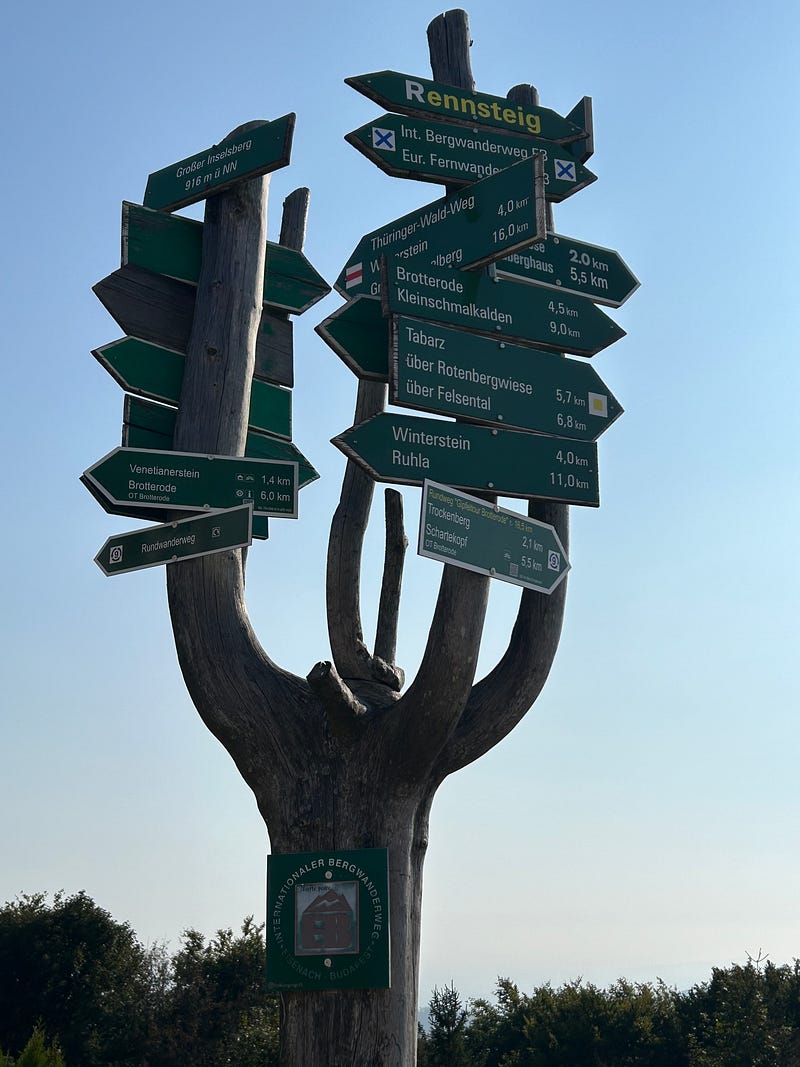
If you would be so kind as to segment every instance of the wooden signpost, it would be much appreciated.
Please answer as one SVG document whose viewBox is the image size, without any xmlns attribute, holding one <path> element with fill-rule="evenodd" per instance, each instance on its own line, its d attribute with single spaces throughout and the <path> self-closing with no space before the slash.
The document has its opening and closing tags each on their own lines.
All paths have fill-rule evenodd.
<svg viewBox="0 0 800 1067">
<path fill-rule="evenodd" d="M 562 352 L 592 356 L 624 334 L 594 303 L 625 300 L 636 280 L 583 262 L 590 246 L 566 245 L 566 263 L 547 246 L 554 228 L 521 200 L 537 199 L 534 157 L 491 176 L 468 203 L 481 182 L 447 190 L 440 203 L 413 215 L 433 256 L 450 257 L 450 267 L 415 260 L 420 253 L 384 228 L 374 233 L 380 300 L 355 296 L 358 258 L 347 260 L 346 310 L 329 316 L 318 331 L 359 376 L 354 425 L 335 439 L 348 458 L 328 544 L 326 600 L 330 655 L 300 677 L 278 665 L 258 642 L 245 607 L 246 534 L 231 534 L 222 550 L 223 525 L 243 503 L 252 512 L 252 538 L 266 536 L 266 515 L 296 516 L 298 488 L 318 475 L 290 441 L 283 393 L 254 388 L 254 381 L 293 385 L 290 313 L 319 298 L 325 286 L 294 263 L 271 272 L 266 230 L 268 171 L 286 164 L 293 117 L 247 124 L 211 148 L 151 176 L 144 206 L 162 213 L 199 198 L 206 199 L 203 226 L 192 225 L 191 270 L 174 266 L 185 254 L 183 220 L 158 221 L 130 205 L 124 265 L 94 288 L 129 337 L 96 350 L 120 383 L 145 395 L 126 397 L 123 445 L 84 472 L 83 482 L 111 513 L 165 519 L 154 528 L 112 536 L 97 557 L 106 574 L 164 562 L 175 649 L 187 688 L 203 721 L 225 747 L 253 794 L 269 831 L 267 984 L 282 994 L 281 1043 L 284 1067 L 334 1062 L 352 1067 L 410 1067 L 415 1062 L 422 881 L 432 799 L 446 777 L 484 755 L 514 728 L 540 693 L 558 646 L 566 595 L 569 503 L 598 506 L 597 437 L 622 411 L 602 381 Z M 476 91 L 469 62 L 471 38 L 466 12 L 455 10 L 436 18 L 429 27 L 432 80 L 386 71 L 347 80 L 384 107 L 463 131 L 469 126 L 549 142 L 576 181 L 594 146 L 588 97 L 565 116 L 541 107 L 532 86 L 514 87 L 506 98 Z M 359 598 L 364 536 L 376 478 L 425 487 L 419 551 L 445 563 L 424 654 L 411 684 L 395 659 L 405 541 L 400 494 L 387 489 L 385 566 L 374 644 L 365 641 Z M 522 590 L 507 649 L 478 684 L 475 679 L 491 578 L 520 583 Z M 301 252 L 308 193 L 287 199 L 279 247 Z M 532 254 L 536 246 L 578 294 L 554 291 L 511 257 Z M 460 421 L 384 412 L 387 381 L 396 401 Z M 498 507 L 497 493 L 527 499 L 527 516 Z M 512 281 L 481 265 L 498 259 L 521 271 Z M 468 212 L 479 208 L 484 218 L 467 237 Z M 148 235 L 134 234 L 134 217 L 148 220 Z M 274 404 L 268 416 L 259 412 L 258 393 Z M 525 224 L 524 245 L 510 228 Z M 269 287 L 283 276 L 283 297 Z M 587 277 L 606 275 L 607 288 Z"/>
</svg>

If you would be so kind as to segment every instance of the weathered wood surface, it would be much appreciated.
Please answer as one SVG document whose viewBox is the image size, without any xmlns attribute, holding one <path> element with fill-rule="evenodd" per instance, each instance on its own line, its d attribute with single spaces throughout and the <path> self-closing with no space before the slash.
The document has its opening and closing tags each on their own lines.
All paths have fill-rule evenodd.
<svg viewBox="0 0 800 1067">
<path fill-rule="evenodd" d="M 94 286 L 93 291 L 126 334 L 182 352 L 187 351 L 194 315 L 197 289 L 193 285 L 128 264 L 109 275 Z M 294 385 L 292 324 L 285 316 L 264 310 L 261 316 L 256 342 L 254 373 L 258 379 L 290 387 Z"/>
</svg>

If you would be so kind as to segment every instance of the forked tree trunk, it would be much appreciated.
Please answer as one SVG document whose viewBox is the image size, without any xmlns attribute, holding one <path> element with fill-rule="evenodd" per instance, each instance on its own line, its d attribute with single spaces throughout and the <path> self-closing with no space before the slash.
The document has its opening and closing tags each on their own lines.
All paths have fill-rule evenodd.
<svg viewBox="0 0 800 1067">
<path fill-rule="evenodd" d="M 422 879 L 432 798 L 443 778 L 488 751 L 512 729 L 539 694 L 555 654 L 563 615 L 565 582 L 550 596 L 524 591 L 507 652 L 487 678 L 473 686 L 490 579 L 446 565 L 425 652 L 415 680 L 402 696 L 402 673 L 393 663 L 402 533 L 394 498 L 388 528 L 387 578 L 375 654 L 370 654 L 362 635 L 358 591 L 362 537 L 372 498 L 372 482 L 348 461 L 339 507 L 333 519 L 328 560 L 328 615 L 333 662 L 318 663 L 303 680 L 275 665 L 256 640 L 245 611 L 243 557 L 237 550 L 173 564 L 167 570 L 169 602 L 177 651 L 187 687 L 203 720 L 229 752 L 257 800 L 275 853 L 384 847 L 388 849 L 391 940 L 391 989 L 283 993 L 281 1067 L 411 1067 L 415 1063 Z M 202 269 L 175 438 L 177 450 L 242 455 L 264 265 L 267 179 L 261 177 L 208 200 Z M 469 63 L 469 28 L 465 12 L 450 11 L 428 28 L 435 79 L 473 89 Z M 383 407 L 385 387 L 361 383 L 356 418 Z M 536 504 L 528 512 L 555 525 L 567 548 L 567 508 Z"/>
</svg>

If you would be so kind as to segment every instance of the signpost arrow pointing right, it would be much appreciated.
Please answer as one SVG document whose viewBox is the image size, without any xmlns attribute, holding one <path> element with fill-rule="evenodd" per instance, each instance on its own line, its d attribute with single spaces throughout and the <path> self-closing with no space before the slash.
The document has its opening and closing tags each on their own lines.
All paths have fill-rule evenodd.
<svg viewBox="0 0 800 1067">
<path fill-rule="evenodd" d="M 347 297 L 366 294 L 376 295 L 380 285 L 380 260 L 383 255 L 426 265 L 456 266 L 463 270 L 490 263 L 507 255 L 516 248 L 525 248 L 545 236 L 546 226 L 542 159 L 538 153 L 467 188 L 433 202 L 364 236 L 348 259 L 336 282 L 336 289 Z"/>
<path fill-rule="evenodd" d="M 640 283 L 617 252 L 558 234 L 550 234 L 523 252 L 497 262 L 496 271 L 498 276 L 588 298 L 594 302 L 613 307 L 621 306 L 636 290 Z"/>
<path fill-rule="evenodd" d="M 201 268 L 203 223 L 181 216 L 168 215 L 124 201 L 122 205 L 122 266 L 130 264 L 196 285 L 198 281 Z M 314 268 L 302 252 L 267 241 L 263 299 L 270 308 L 298 314 L 302 313 L 329 293 L 331 288 Z"/>
<path fill-rule="evenodd" d="M 393 347 L 391 401 L 396 405 L 485 423 L 584 441 L 595 441 L 624 411 L 590 364 L 553 353 L 535 350 L 399 316 L 392 324 Z"/>
<path fill-rule="evenodd" d="M 387 282 L 381 287 L 384 312 L 412 316 L 537 347 L 589 357 L 597 353 L 625 335 L 625 331 L 587 299 L 564 293 L 555 293 L 535 285 L 525 286 L 511 280 L 494 279 L 477 272 L 419 269 L 415 261 L 405 265 L 395 261 L 386 261 Z"/>
<path fill-rule="evenodd" d="M 425 480 L 423 488 L 418 550 L 420 555 L 547 594 L 551 593 L 565 577 L 570 567 L 565 551 L 554 527 L 437 483 Z"/>
<path fill-rule="evenodd" d="M 380 300 L 359 295 L 342 306 L 315 327 L 315 331 L 360 378 L 387 381 L 389 372 L 389 338 L 387 321 L 383 316 Z"/>
</svg>

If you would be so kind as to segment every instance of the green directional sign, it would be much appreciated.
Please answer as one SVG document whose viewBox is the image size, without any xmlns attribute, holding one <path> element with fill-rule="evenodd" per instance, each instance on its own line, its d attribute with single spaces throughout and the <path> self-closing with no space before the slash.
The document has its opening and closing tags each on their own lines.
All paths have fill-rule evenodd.
<svg viewBox="0 0 800 1067">
<path fill-rule="evenodd" d="M 346 297 L 379 293 L 381 257 L 386 256 L 425 264 L 466 269 L 490 263 L 506 255 L 508 250 L 527 247 L 545 235 L 546 227 L 541 158 L 537 153 L 463 190 L 437 200 L 364 236 L 348 259 L 336 282 L 336 289 Z"/>
<path fill-rule="evenodd" d="M 388 852 L 386 848 L 338 850 L 320 849 L 312 852 L 271 854 L 268 858 L 267 885 L 266 985 L 268 990 L 317 990 L 390 988 L 390 949 Z"/>
<path fill-rule="evenodd" d="M 122 266 L 129 264 L 196 285 L 199 279 L 202 255 L 203 223 L 181 216 L 168 215 L 124 201 L 122 205 Z M 330 287 L 301 252 L 272 242 L 267 242 L 263 300 L 271 308 L 301 314 L 330 292 Z"/>
<path fill-rule="evenodd" d="M 625 335 L 624 331 L 589 300 L 536 287 L 523 285 L 511 280 L 490 278 L 485 273 L 422 268 L 416 262 L 409 264 L 386 261 L 387 282 L 382 295 L 384 312 L 420 318 L 521 343 L 582 356 L 591 356 Z"/>
<path fill-rule="evenodd" d="M 383 316 L 380 299 L 360 296 L 349 301 L 315 327 L 316 332 L 359 377 L 383 381 L 388 380 L 389 360 L 389 341 L 387 320 Z"/>
<path fill-rule="evenodd" d="M 271 122 L 253 126 L 243 132 L 238 132 L 211 147 L 151 174 L 148 179 L 144 199 L 145 206 L 164 211 L 171 211 L 203 199 L 234 184 L 281 168 L 289 164 L 296 115 L 291 113 Z"/>
<path fill-rule="evenodd" d="M 107 540 L 95 557 L 95 561 L 106 576 L 138 570 L 250 545 L 252 541 L 251 523 L 253 514 L 251 503 L 228 509 L 215 511 L 199 516 L 115 535 Z"/>
<path fill-rule="evenodd" d="M 565 358 L 558 354 L 521 347 L 502 341 L 399 316 L 392 322 L 393 354 L 391 373 L 391 402 L 400 406 L 497 425 L 578 440 L 595 441 L 624 410 L 588 363 Z"/>
<path fill-rule="evenodd" d="M 175 404 L 179 402 L 185 366 L 185 356 L 181 353 L 160 347 L 133 337 L 127 337 L 94 350 L 93 354 L 123 389 L 153 399 Z M 251 382 L 251 391 L 248 424 L 250 429 L 272 434 L 290 440 L 292 435 L 291 410 L 292 395 L 289 390 L 255 379 Z"/>
<path fill-rule="evenodd" d="M 596 180 L 596 176 L 579 162 L 569 151 L 554 142 L 535 137 L 482 130 L 471 130 L 446 123 L 386 114 L 344 136 L 346 140 L 390 175 L 432 182 L 466 185 L 479 181 L 537 152 L 541 153 L 544 163 L 545 196 L 547 201 L 560 202 Z"/>
<path fill-rule="evenodd" d="M 588 132 L 550 109 L 531 105 L 515 103 L 507 99 L 452 86 L 391 71 L 382 71 L 344 79 L 347 84 L 388 110 L 410 115 L 432 116 L 452 123 L 492 128 L 512 133 L 525 133 L 561 143 L 585 139 Z"/>
<path fill-rule="evenodd" d="M 297 517 L 297 464 L 279 461 L 126 448 L 115 449 L 85 471 L 81 479 L 101 503 L 132 508 L 196 511 L 225 508 L 252 501 L 255 513 L 283 517 Z"/>
<path fill-rule="evenodd" d="M 547 499 L 599 507 L 599 493 L 596 445 L 470 424 L 381 413 L 332 439 L 335 445 L 379 481 L 419 486 L 426 479 L 470 490 L 491 491 L 503 496 Z"/>
<path fill-rule="evenodd" d="M 640 284 L 617 252 L 557 234 L 550 234 L 542 241 L 495 264 L 497 274 L 503 277 L 589 298 L 596 303 L 617 307 L 624 303 Z"/>
<path fill-rule="evenodd" d="M 437 483 L 426 480 L 423 485 L 422 504 L 417 554 L 547 594 L 551 593 L 565 577 L 570 567 L 565 551 L 554 527 Z"/>
<path fill-rule="evenodd" d="M 172 451 L 176 414 L 175 409 L 134 396 L 126 396 L 124 406 L 123 436 L 122 445 L 130 447 Z M 246 437 L 245 454 L 246 458 L 277 460 L 298 463 L 298 490 L 319 478 L 319 474 L 303 454 L 290 442 L 255 432 L 249 432 Z"/>
</svg>

